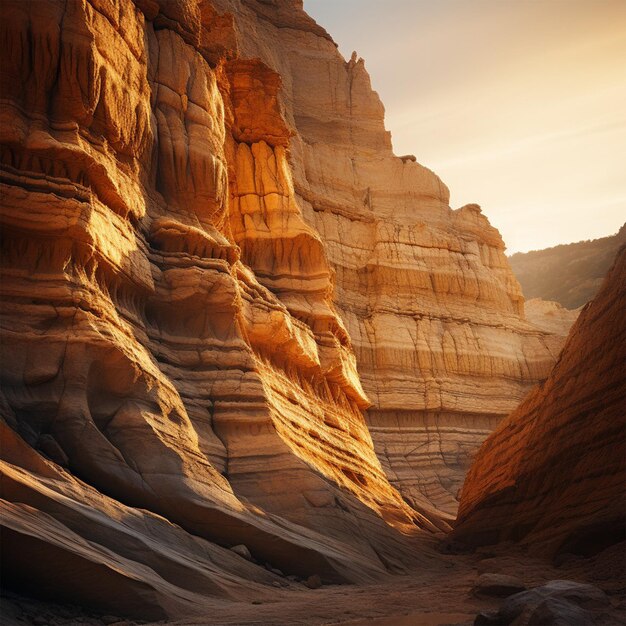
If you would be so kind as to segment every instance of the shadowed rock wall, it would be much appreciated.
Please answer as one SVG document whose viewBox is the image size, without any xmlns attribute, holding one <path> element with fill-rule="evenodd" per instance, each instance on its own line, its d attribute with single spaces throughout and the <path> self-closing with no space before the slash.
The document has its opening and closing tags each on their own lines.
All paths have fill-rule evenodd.
<svg viewBox="0 0 626 626">
<path fill-rule="evenodd" d="M 534 389 L 522 403 L 483 444 L 468 473 L 463 489 L 454 537 L 470 544 L 487 544 L 510 540 L 522 541 L 534 550 L 550 554 L 562 552 L 589 556 L 618 541 L 623 541 L 626 521 L 626 376 L 624 366 L 626 339 L 626 248 L 622 247 L 596 298 L 584 308 L 572 330 L 559 359 L 546 381 Z"/>
</svg>

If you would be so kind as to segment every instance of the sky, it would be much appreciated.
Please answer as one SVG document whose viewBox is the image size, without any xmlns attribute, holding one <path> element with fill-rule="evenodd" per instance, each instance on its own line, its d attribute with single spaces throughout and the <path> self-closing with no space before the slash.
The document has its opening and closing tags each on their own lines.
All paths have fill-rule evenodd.
<svg viewBox="0 0 626 626">
<path fill-rule="evenodd" d="M 386 127 L 391 131 L 395 154 L 415 154 L 419 162 L 436 172 L 451 190 L 451 207 L 478 202 L 492 224 L 499 229 L 511 253 L 614 234 L 626 220 L 626 0 L 304 0 L 305 8 L 332 36 L 347 59 L 354 49 L 364 59 L 374 87 L 386 107 Z"/>
</svg>

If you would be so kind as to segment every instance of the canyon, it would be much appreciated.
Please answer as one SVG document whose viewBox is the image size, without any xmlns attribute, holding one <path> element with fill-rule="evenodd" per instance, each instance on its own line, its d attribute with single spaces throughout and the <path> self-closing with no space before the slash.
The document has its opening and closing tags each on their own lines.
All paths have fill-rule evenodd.
<svg viewBox="0 0 626 626">
<path fill-rule="evenodd" d="M 357 53 L 345 61 L 329 34 L 305 13 L 299 0 L 87 0 L 42 2 L 14 0 L 1 5 L 0 165 L 2 244 L 0 393 L 2 568 L 11 590 L 140 620 L 191 619 L 217 611 L 224 623 L 249 620 L 265 606 L 267 624 L 308 595 L 331 590 L 330 603 L 342 607 L 344 589 L 388 585 L 389 577 L 419 571 L 439 580 L 456 571 L 459 585 L 470 585 L 477 557 L 442 555 L 440 541 L 453 527 L 465 473 L 486 436 L 510 422 L 529 389 L 539 382 L 548 391 L 565 338 L 577 314 L 543 303 L 527 304 L 505 255 L 504 241 L 475 204 L 452 210 L 445 183 L 411 156 L 394 156 L 382 104 Z M 502 487 L 480 452 L 461 499 L 459 541 L 470 544 L 470 511 L 480 511 L 481 496 Z M 528 428 L 523 419 L 515 454 L 523 455 Z M 534 582 L 551 580 L 521 558 Z M 473 600 L 459 612 L 466 616 L 483 606 Z M 598 349 L 604 349 L 612 336 L 598 333 Z M 586 312 L 574 329 L 590 324 Z"/>
</svg>

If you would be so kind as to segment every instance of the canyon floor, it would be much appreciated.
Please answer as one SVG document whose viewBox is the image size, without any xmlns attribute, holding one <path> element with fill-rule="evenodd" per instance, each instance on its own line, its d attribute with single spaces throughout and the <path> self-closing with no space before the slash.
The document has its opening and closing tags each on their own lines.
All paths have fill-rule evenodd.
<svg viewBox="0 0 626 626">
<path fill-rule="evenodd" d="M 118 626 L 133 626 L 137 624 L 175 624 L 179 626 L 222 625 L 299 625 L 344 624 L 352 626 L 471 626 L 478 613 L 494 611 L 502 604 L 504 598 L 474 595 L 473 590 L 478 577 L 484 573 L 496 573 L 516 576 L 530 589 L 552 580 L 570 580 L 592 584 L 605 591 L 610 600 L 610 608 L 595 616 L 596 624 L 608 626 L 626 624 L 626 587 L 624 576 L 626 544 L 618 544 L 589 559 L 566 555 L 556 567 L 539 557 L 527 555 L 520 547 L 508 546 L 479 550 L 471 554 L 441 554 L 431 539 L 426 539 L 424 549 L 424 561 L 420 570 L 393 577 L 374 585 L 326 585 L 318 589 L 277 589 L 274 598 L 261 604 L 216 602 L 207 603 L 206 614 L 168 622 L 136 622 L 109 615 L 101 616 L 85 614 L 75 607 L 49 604 L 29 599 L 9 592 L 2 600 L 2 624 L 8 626 L 30 623 L 63 626 L 114 624 Z"/>
</svg>

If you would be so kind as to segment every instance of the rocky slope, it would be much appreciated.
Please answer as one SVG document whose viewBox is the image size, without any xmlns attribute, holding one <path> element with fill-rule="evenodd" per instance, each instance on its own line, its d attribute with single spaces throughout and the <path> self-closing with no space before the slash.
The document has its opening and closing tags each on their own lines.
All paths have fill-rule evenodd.
<svg viewBox="0 0 626 626">
<path fill-rule="evenodd" d="M 583 311 L 573 327 L 559 360 L 546 381 L 535 389 L 483 444 L 469 471 L 463 488 L 455 537 L 460 541 L 475 544 L 490 544 L 510 540 L 522 541 L 533 550 L 546 554 L 565 553 L 588 556 L 624 539 L 626 488 L 626 373 L 624 363 L 626 340 L 626 247 L 622 247 L 597 296 Z"/>
<path fill-rule="evenodd" d="M 207 596 L 226 599 L 264 597 L 271 583 L 290 585 L 282 575 L 359 583 L 414 566 L 422 558 L 414 543 L 423 531 L 446 530 L 469 453 L 553 363 L 562 339 L 525 321 L 522 295 L 505 259 L 503 241 L 474 205 L 451 211 L 446 188 L 433 173 L 409 159 L 394 157 L 382 110 L 361 60 L 344 61 L 329 36 L 294 1 L 218 0 L 28 1 L 1 3 L 2 103 L 0 111 L 2 256 L 2 522 L 10 549 L 3 551 L 4 579 L 58 598 L 106 605 L 113 601 L 121 612 L 154 618 L 195 610 Z M 226 549 L 244 543 L 253 555 L 251 562 Z"/>
<path fill-rule="evenodd" d="M 556 246 L 547 249 L 515 254 L 508 258 L 514 272 L 522 287 L 524 295 L 527 299 L 539 298 L 556 301 L 568 309 L 577 309 L 593 299 L 600 287 L 607 271 L 610 267 L 620 246 L 626 243 L 626 224 L 616 234 L 608 237 Z"/>
</svg>

